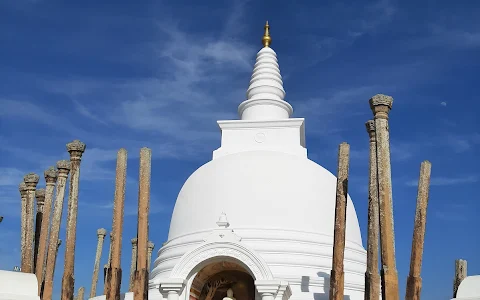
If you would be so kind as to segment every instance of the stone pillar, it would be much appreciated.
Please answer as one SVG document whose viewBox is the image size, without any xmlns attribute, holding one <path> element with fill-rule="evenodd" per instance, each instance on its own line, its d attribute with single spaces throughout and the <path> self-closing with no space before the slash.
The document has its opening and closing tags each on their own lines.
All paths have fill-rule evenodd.
<svg viewBox="0 0 480 300">
<path fill-rule="evenodd" d="M 418 187 L 417 200 L 412 243 L 410 270 L 409 275 L 407 279 L 406 300 L 420 300 L 422 284 L 421 273 L 422 260 L 424 244 L 426 225 L 427 206 L 429 197 L 429 189 L 431 173 L 431 163 L 425 160 L 421 165 Z"/>
<path fill-rule="evenodd" d="M 27 190 L 26 185 L 24 181 L 22 181 L 19 186 L 19 190 L 21 197 L 21 251 L 21 268 L 23 268 L 27 262 L 27 260 L 25 255 L 26 239 L 25 241 L 26 233 L 26 226 L 27 220 L 26 222 L 27 210 Z"/>
<path fill-rule="evenodd" d="M 76 232 L 78 205 L 79 182 L 80 172 L 80 166 L 81 158 L 86 148 L 85 144 L 78 140 L 74 140 L 73 142 L 67 144 L 66 147 L 70 155 L 71 169 L 67 215 L 66 240 L 65 250 L 64 271 L 62 281 L 61 300 L 73 300 L 74 290 L 74 262 L 75 254 Z"/>
<path fill-rule="evenodd" d="M 62 240 L 60 239 L 58 239 L 57 244 L 55 255 L 57 256 L 58 254 L 59 249 L 62 243 Z M 41 299 L 43 300 L 43 294 L 45 285 L 45 281 L 43 281 L 41 286 L 42 286 L 40 294 L 39 294 Z M 45 278 L 46 268 L 44 268 L 43 278 Z M 55 269 L 56 262 L 55 260 L 54 269 Z"/>
<path fill-rule="evenodd" d="M 163 296 L 164 299 L 169 300 L 179 300 L 179 297 L 185 287 L 186 283 L 186 281 L 180 278 L 167 278 L 169 279 L 164 279 L 160 280 L 160 284 L 159 288 L 160 292 Z"/>
<path fill-rule="evenodd" d="M 132 240 L 131 238 L 132 248 L 132 256 L 130 269 L 129 280 L 129 292 L 131 292 L 133 291 L 135 275 L 137 258 L 137 238 L 133 238 Z"/>
<path fill-rule="evenodd" d="M 39 245 L 40 239 L 41 228 L 43 221 L 44 210 L 45 198 L 45 189 L 41 188 L 36 190 L 35 195 L 37 205 L 35 222 L 34 255 L 34 269 L 36 272 L 36 265 L 38 254 Z"/>
<path fill-rule="evenodd" d="M 95 258 L 94 267 L 92 278 L 91 289 L 89 298 L 92 298 L 96 296 L 96 291 L 98 280 L 98 276 L 100 264 L 100 262 L 103 246 L 104 239 L 106 235 L 106 229 L 102 228 L 101 228 L 97 230 L 97 245 Z"/>
<path fill-rule="evenodd" d="M 117 157 L 115 191 L 114 199 L 112 231 L 113 237 L 112 252 L 111 257 L 110 270 L 107 274 L 106 285 L 107 287 L 106 300 L 120 300 L 120 291 L 122 271 L 121 268 L 121 254 L 124 208 L 126 182 L 127 162 L 127 150 L 123 148 L 118 151 Z"/>
<path fill-rule="evenodd" d="M 391 171 L 389 133 L 388 118 L 393 102 L 393 98 L 389 96 L 379 94 L 374 96 L 369 100 L 370 106 L 374 115 L 377 153 L 377 170 L 379 201 L 379 210 L 381 253 L 382 268 L 381 272 L 383 299 L 392 300 L 399 300 L 398 279 L 398 275 L 396 266 L 393 209 Z"/>
<path fill-rule="evenodd" d="M 77 294 L 77 300 L 84 300 L 85 287 L 84 289 L 84 287 L 80 287 Z"/>
<path fill-rule="evenodd" d="M 364 300 L 378 300 L 380 296 L 380 277 L 378 268 L 379 258 L 378 247 L 379 249 L 379 208 L 378 197 L 377 174 L 377 158 L 375 132 L 375 124 L 373 120 L 366 121 L 366 129 L 369 135 L 369 179 L 368 202 L 368 223 L 367 246 L 367 269 L 365 273 L 365 287 Z"/>
<path fill-rule="evenodd" d="M 111 231 L 109 235 L 110 237 L 109 251 L 108 255 L 107 264 L 104 265 L 104 293 L 106 296 L 107 286 L 105 284 L 108 272 L 109 272 L 110 268 L 111 261 L 111 257 L 113 241 L 113 236 Z"/>
<path fill-rule="evenodd" d="M 343 264 L 345 247 L 346 217 L 348 186 L 349 156 L 350 148 L 349 144 L 341 143 L 339 147 L 338 158 L 338 172 L 336 190 L 335 220 L 334 229 L 334 239 L 332 265 L 330 280 L 330 291 L 329 289 L 330 300 L 344 300 L 344 268 Z"/>
<path fill-rule="evenodd" d="M 34 273 L 34 265 L 33 261 L 34 257 L 34 230 L 35 232 L 34 223 L 34 205 L 35 191 L 39 180 L 39 176 L 34 173 L 30 173 L 24 176 L 24 181 L 26 185 L 26 223 L 25 230 L 26 228 L 25 239 L 25 264 L 21 266 L 22 272 L 29 273 Z"/>
<path fill-rule="evenodd" d="M 153 250 L 155 246 L 153 242 L 151 241 L 148 242 L 147 257 L 147 268 L 150 273 L 151 267 L 151 258 Z"/>
<path fill-rule="evenodd" d="M 49 240 L 47 258 L 44 289 L 42 300 L 52 300 L 54 272 L 59 244 L 59 234 L 62 217 L 64 197 L 67 178 L 70 171 L 70 162 L 66 160 L 57 161 L 58 176 L 56 188 L 56 196 L 52 218 Z"/>
<path fill-rule="evenodd" d="M 137 240 L 138 238 L 137 259 L 135 277 L 134 300 L 143 300 L 148 299 L 148 280 L 147 257 L 148 225 L 148 219 L 150 196 L 151 166 L 151 150 L 148 148 L 142 148 L 140 152 L 139 184 L 138 216 Z M 168 300 L 175 300 L 170 298 L 170 293 Z"/>
<path fill-rule="evenodd" d="M 57 241 L 56 251 L 55 249 L 55 254 L 57 257 L 59 249 L 62 243 L 62 241 L 63 240 L 59 239 Z M 55 263 L 54 268 L 55 270 L 56 261 L 55 259 L 54 265 Z"/>
<path fill-rule="evenodd" d="M 459 259 L 455 261 L 455 274 L 453 288 L 453 298 L 456 298 L 458 288 L 463 280 L 467 277 L 467 261 L 465 260 Z"/>
<path fill-rule="evenodd" d="M 36 263 L 36 268 L 35 272 L 36 274 L 39 287 L 39 293 L 41 289 L 44 277 L 45 266 L 48 234 L 50 222 L 50 216 L 52 207 L 53 195 L 55 184 L 57 180 L 57 172 L 54 167 L 51 167 L 44 172 L 46 184 L 45 195 L 45 204 L 43 210 L 44 220 L 41 225 L 37 258 Z"/>
</svg>

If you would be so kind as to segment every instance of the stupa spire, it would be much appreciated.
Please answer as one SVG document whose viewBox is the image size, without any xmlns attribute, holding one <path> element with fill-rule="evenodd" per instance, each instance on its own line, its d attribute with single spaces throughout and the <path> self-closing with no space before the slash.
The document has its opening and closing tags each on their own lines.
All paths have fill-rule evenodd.
<svg viewBox="0 0 480 300">
<path fill-rule="evenodd" d="M 264 46 L 257 54 L 256 61 L 253 72 L 247 92 L 247 99 L 240 104 L 238 111 L 242 120 L 272 120 L 287 119 L 291 116 L 293 109 L 291 105 L 284 100 L 285 96 L 285 92 L 276 53 L 270 46 L 272 39 L 270 35 L 270 27 L 267 21 L 264 27 L 265 31 L 262 40 Z"/>
<path fill-rule="evenodd" d="M 269 33 L 269 25 L 267 20 L 266 23 L 264 27 L 264 35 L 262 39 L 262 44 L 263 42 L 264 47 L 269 47 L 271 44 L 272 40 Z"/>
</svg>

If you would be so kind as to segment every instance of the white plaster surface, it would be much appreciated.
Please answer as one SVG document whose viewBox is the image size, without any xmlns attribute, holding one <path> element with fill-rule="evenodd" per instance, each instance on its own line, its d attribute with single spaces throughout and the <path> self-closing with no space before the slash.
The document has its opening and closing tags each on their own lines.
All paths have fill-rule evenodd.
<svg viewBox="0 0 480 300">
<path fill-rule="evenodd" d="M 471 276 L 467 276 L 461 283 L 457 291 L 457 296 L 454 300 L 480 300 L 480 275 L 475 275 Z"/>
<path fill-rule="evenodd" d="M 0 300 L 39 300 L 37 279 L 34 274 L 18 272 L 0 270 Z"/>
<path fill-rule="evenodd" d="M 258 52 L 256 61 L 248 89 L 247 90 L 247 99 L 240 104 L 238 110 L 240 116 L 242 120 L 271 120 L 288 119 L 291 115 L 293 111 L 292 107 L 288 102 L 284 101 L 285 93 L 278 63 L 275 51 L 271 48 L 265 47 Z"/>
<path fill-rule="evenodd" d="M 257 55 L 257 60 L 247 94 L 247 100 L 239 105 L 240 120 L 218 121 L 222 134 L 220 148 L 214 151 L 212 160 L 199 168 L 188 179 L 179 193 L 172 216 L 168 240 L 159 251 L 150 278 L 150 299 L 163 299 L 159 289 L 161 285 L 185 280 L 186 284 L 174 292 L 180 294 L 179 300 L 187 300 L 191 283 L 197 272 L 208 263 L 220 260 L 231 260 L 244 266 L 256 281 L 272 280 L 285 283 L 289 292 L 281 294 L 279 286 L 271 285 L 270 289 L 277 290 L 277 297 L 294 299 L 324 300 L 328 299 L 329 276 L 332 262 L 335 206 L 336 176 L 307 158 L 304 119 L 291 119 L 292 107 L 284 100 L 285 94 L 275 52 L 270 48 L 263 48 Z M 352 200 L 348 197 L 345 260 L 345 294 L 351 300 L 363 299 L 366 262 L 366 252 L 363 247 L 359 225 Z M 231 233 L 220 233 L 216 223 L 223 212 L 227 215 Z"/>
</svg>

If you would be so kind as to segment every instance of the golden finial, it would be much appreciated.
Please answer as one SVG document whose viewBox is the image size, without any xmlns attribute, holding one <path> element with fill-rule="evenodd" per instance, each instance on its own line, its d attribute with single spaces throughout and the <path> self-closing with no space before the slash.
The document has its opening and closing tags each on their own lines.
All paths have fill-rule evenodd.
<svg viewBox="0 0 480 300">
<path fill-rule="evenodd" d="M 263 42 L 264 47 L 269 47 L 272 41 L 272 38 L 270 37 L 269 30 L 269 25 L 267 20 L 266 23 L 264 27 L 265 31 L 264 30 L 264 35 L 262 39 L 262 44 Z"/>
</svg>

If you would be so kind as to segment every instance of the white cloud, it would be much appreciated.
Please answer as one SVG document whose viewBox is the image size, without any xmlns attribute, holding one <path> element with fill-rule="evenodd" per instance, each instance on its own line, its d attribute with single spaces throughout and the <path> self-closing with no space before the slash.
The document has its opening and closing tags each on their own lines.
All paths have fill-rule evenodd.
<svg viewBox="0 0 480 300">
<path fill-rule="evenodd" d="M 447 102 L 443 101 L 439 104 L 442 106 L 446 107 L 447 106 Z"/>
</svg>

